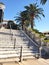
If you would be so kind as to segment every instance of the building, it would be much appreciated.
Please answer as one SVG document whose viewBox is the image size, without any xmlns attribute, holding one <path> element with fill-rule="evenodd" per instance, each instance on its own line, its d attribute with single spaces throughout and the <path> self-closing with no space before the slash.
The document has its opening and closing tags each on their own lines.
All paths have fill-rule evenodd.
<svg viewBox="0 0 49 65">
<path fill-rule="evenodd" d="M 0 22 L 3 22 L 3 18 L 4 14 L 5 5 L 1 2 L 0 3 Z"/>
<path fill-rule="evenodd" d="M 4 27 L 7 28 L 7 25 L 8 21 L 12 21 L 14 22 L 16 21 L 10 20 L 4 20 L 4 14 L 5 4 L 1 2 L 0 3 L 0 28 Z"/>
<path fill-rule="evenodd" d="M 45 38 L 48 38 L 49 40 L 49 31 L 46 31 L 42 33 L 47 37 Z"/>
</svg>

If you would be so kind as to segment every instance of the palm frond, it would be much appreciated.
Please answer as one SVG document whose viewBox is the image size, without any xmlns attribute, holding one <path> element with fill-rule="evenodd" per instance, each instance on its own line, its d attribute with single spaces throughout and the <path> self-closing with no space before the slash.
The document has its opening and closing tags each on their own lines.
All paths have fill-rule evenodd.
<svg viewBox="0 0 49 65">
<path fill-rule="evenodd" d="M 38 15 L 35 16 L 36 19 L 40 19 L 41 21 L 41 17 Z"/>
<path fill-rule="evenodd" d="M 29 6 L 24 6 L 25 9 L 29 10 Z"/>
<path fill-rule="evenodd" d="M 48 1 L 46 0 L 41 0 L 40 4 L 41 3 L 43 5 Z"/>
</svg>

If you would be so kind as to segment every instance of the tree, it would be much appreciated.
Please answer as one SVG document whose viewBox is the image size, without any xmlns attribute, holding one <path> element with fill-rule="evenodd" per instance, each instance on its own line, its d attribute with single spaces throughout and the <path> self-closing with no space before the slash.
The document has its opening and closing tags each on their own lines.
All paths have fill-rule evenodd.
<svg viewBox="0 0 49 65">
<path fill-rule="evenodd" d="M 43 13 L 43 9 L 41 7 L 40 9 L 38 5 L 37 4 L 37 3 L 33 4 L 28 5 L 30 6 L 25 6 L 25 8 L 27 12 L 27 16 L 30 21 L 31 25 L 31 28 L 33 28 L 34 24 L 34 19 L 36 18 L 37 19 L 41 19 L 40 15 L 43 15 L 41 16 L 45 17 Z"/>
<path fill-rule="evenodd" d="M 13 22 L 15 21 L 9 20 L 7 24 L 7 28 L 10 29 L 18 29 L 18 25 Z"/>
<path fill-rule="evenodd" d="M 40 4 L 41 3 L 43 5 L 48 1 L 46 0 L 41 0 Z"/>
<path fill-rule="evenodd" d="M 17 17 L 15 17 L 16 19 L 15 20 L 19 22 L 21 24 L 22 28 L 22 31 L 25 24 L 26 19 L 27 21 L 27 13 L 26 12 L 28 11 L 23 11 L 19 13 L 21 14 Z"/>
</svg>

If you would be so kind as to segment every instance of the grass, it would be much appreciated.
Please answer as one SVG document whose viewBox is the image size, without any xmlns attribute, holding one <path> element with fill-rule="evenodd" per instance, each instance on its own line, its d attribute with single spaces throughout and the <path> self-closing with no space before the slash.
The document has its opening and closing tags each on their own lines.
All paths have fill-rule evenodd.
<svg viewBox="0 0 49 65">
<path fill-rule="evenodd" d="M 48 40 L 43 40 L 43 42 L 49 42 L 49 38 Z"/>
<path fill-rule="evenodd" d="M 48 43 L 49 41 L 49 39 L 45 39 L 46 37 L 47 36 L 43 35 L 44 34 L 40 32 L 36 29 L 33 29 L 30 28 L 27 30 L 31 32 L 36 35 L 35 36 L 37 35 L 40 39 L 41 38 L 43 42 Z M 45 47 L 47 44 L 44 44 Z"/>
<path fill-rule="evenodd" d="M 36 29 L 33 29 L 29 28 L 28 30 L 35 34 L 36 35 L 37 34 L 40 38 L 44 38 L 46 36 L 44 35 Z"/>
</svg>

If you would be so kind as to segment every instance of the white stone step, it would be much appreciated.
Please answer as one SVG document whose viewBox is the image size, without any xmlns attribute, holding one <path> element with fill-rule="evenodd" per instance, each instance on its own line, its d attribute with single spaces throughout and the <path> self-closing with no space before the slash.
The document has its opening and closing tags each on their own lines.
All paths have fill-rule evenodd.
<svg viewBox="0 0 49 65">
<path fill-rule="evenodd" d="M 7 63 L 11 62 L 15 61 L 14 62 L 16 61 L 17 62 L 20 60 L 18 56 L 18 58 L 16 57 L 4 57 L 6 58 L 2 58 L 0 59 L 0 63 L 4 63 L 9 62 Z M 6 63 L 6 65 L 7 65 L 7 64 Z"/>
<path fill-rule="evenodd" d="M 22 58 L 23 60 L 28 59 L 34 59 L 36 57 L 32 56 L 23 56 Z"/>
<path fill-rule="evenodd" d="M 16 54 L 16 51 L 12 51 L 14 50 L 10 51 L 0 51 L 0 55 L 3 54 Z"/>
<path fill-rule="evenodd" d="M 0 55 L 0 59 L 9 58 L 15 58 L 20 56 L 17 54 L 6 54 L 4 55 Z"/>
<path fill-rule="evenodd" d="M 9 35 L 1 35 L 0 33 L 0 52 L 1 50 L 0 54 L 0 58 L 3 58 L 14 57 L 20 56 L 21 45 L 22 47 L 22 54 L 25 58 L 29 58 L 30 56 L 30 59 L 32 55 L 32 58 L 34 54 L 33 53 L 37 51 L 33 51 L 34 46 L 33 48 L 34 45 L 31 45 L 28 49 L 29 39 L 25 36 L 27 35 L 23 35 L 25 34 L 19 30 L 12 30 L 13 35 L 13 39 L 16 38 L 16 42 L 15 46 L 16 45 L 14 50 L 14 41 L 12 40 L 11 42 L 11 36 Z M 4 30 L 6 31 L 2 31 L 5 33 L 10 33 L 10 30 Z M 34 44 L 32 43 L 30 42 L 30 44 Z"/>
</svg>

